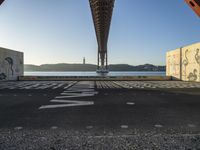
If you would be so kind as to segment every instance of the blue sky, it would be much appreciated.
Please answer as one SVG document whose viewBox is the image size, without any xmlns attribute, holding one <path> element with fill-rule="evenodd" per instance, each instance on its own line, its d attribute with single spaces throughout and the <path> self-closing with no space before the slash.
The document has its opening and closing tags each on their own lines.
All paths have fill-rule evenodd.
<svg viewBox="0 0 200 150">
<path fill-rule="evenodd" d="M 51 63 L 82 63 L 83 57 L 86 57 L 86 62 L 95 64 L 97 60 L 97 44 L 88 0 L 6 0 L 0 8 L 0 47 L 4 47 L 21 51 L 25 53 L 25 63 L 28 64 L 38 64 L 36 65 Z M 157 65 L 165 65 L 165 55 L 167 51 L 186 45 L 200 41 L 200 20 L 189 7 L 185 4 L 184 0 L 116 0 L 109 39 L 108 49 L 109 61 L 110 64 L 128 64 L 135 65 L 149 63 Z"/>
</svg>

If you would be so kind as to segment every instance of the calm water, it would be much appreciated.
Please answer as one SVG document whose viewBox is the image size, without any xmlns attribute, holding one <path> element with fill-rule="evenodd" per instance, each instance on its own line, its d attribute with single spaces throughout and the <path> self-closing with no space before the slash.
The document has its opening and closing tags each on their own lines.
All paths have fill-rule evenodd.
<svg viewBox="0 0 200 150">
<path fill-rule="evenodd" d="M 100 75 L 95 72 L 25 72 L 24 75 L 27 76 L 98 76 Z M 166 72 L 110 72 L 106 75 L 111 76 L 165 76 L 166 74 Z"/>
</svg>

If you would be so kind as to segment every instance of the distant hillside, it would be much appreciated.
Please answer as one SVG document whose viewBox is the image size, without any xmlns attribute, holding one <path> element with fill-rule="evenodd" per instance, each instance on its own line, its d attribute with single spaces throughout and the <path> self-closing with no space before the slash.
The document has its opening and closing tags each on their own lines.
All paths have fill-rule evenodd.
<svg viewBox="0 0 200 150">
<path fill-rule="evenodd" d="M 26 64 L 24 67 L 24 70 L 27 71 L 96 71 L 97 66 L 92 64 L 67 64 L 61 63 L 63 64 L 45 64 L 38 66 L 34 65 L 30 65 Z M 166 69 L 166 67 L 164 66 L 156 66 L 149 64 L 134 66 L 133 66 L 126 64 L 117 64 L 115 65 L 109 65 L 109 70 L 112 71 L 165 71 Z"/>
</svg>

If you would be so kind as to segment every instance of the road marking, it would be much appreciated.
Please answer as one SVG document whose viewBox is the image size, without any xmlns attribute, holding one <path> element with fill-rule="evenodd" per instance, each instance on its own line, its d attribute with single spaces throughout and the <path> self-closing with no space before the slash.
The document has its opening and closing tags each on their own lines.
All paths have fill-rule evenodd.
<svg viewBox="0 0 200 150">
<path fill-rule="evenodd" d="M 130 105 L 135 105 L 135 103 L 133 102 L 128 102 L 125 104 Z"/>
<path fill-rule="evenodd" d="M 94 127 L 92 126 L 86 126 L 86 129 L 92 129 Z"/>
<path fill-rule="evenodd" d="M 96 95 L 94 94 L 86 94 L 82 93 L 82 94 L 73 95 L 65 96 L 60 96 L 54 97 L 57 99 L 70 98 L 84 97 L 88 97 Z"/>
<path fill-rule="evenodd" d="M 63 104 L 49 105 L 41 106 L 39 109 L 57 108 L 70 107 L 79 106 L 83 106 L 94 105 L 94 102 L 92 101 L 86 101 L 88 102 L 84 101 L 80 101 L 78 102 L 74 102 L 71 104 Z M 66 101 L 64 102 L 63 100 L 62 103 L 69 103 Z M 51 102 L 53 102 L 52 100 Z M 57 101 L 58 103 L 58 100 Z"/>
<path fill-rule="evenodd" d="M 128 129 L 128 125 L 121 125 L 120 127 L 123 129 Z"/>
<path fill-rule="evenodd" d="M 56 126 L 52 126 L 51 129 L 54 130 L 58 129 L 58 127 Z"/>
<path fill-rule="evenodd" d="M 66 100 L 52 100 L 49 102 L 64 103 L 70 103 L 68 104 L 63 104 L 49 105 L 41 106 L 39 109 L 57 108 L 70 107 L 79 106 L 83 106 L 94 105 L 94 102 L 92 101 L 80 101 Z"/>
<path fill-rule="evenodd" d="M 95 91 L 90 88 L 95 88 L 90 86 L 92 85 L 84 84 L 80 84 L 85 82 L 80 82 L 78 85 L 77 82 L 73 82 L 72 84 L 68 86 L 69 89 L 65 91 L 60 94 L 62 96 L 56 96 L 55 99 L 49 101 L 52 103 L 61 103 L 63 104 L 58 104 L 44 105 L 38 108 L 41 110 L 42 109 L 65 108 L 64 107 L 86 106 L 93 105 L 94 105 L 94 101 L 85 101 L 73 100 L 70 98 L 77 98 L 86 97 L 90 97 L 95 95 L 99 93 Z M 77 91 L 75 90 L 76 88 L 77 90 Z"/>
<path fill-rule="evenodd" d="M 156 124 L 158 125 L 153 126 L 157 128 L 162 128 L 164 126 L 162 125 Z"/>
<path fill-rule="evenodd" d="M 14 130 L 22 130 L 24 128 L 22 127 L 15 127 Z"/>
<path fill-rule="evenodd" d="M 71 89 L 71 88 L 68 90 L 63 92 L 69 93 L 78 92 L 90 92 L 95 90 L 93 89 Z"/>
</svg>

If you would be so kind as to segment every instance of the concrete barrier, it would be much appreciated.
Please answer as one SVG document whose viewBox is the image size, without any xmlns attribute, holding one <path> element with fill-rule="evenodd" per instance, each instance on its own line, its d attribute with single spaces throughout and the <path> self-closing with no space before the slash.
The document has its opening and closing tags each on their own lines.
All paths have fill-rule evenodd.
<svg viewBox="0 0 200 150">
<path fill-rule="evenodd" d="M 171 76 L 119 76 L 107 76 L 103 77 L 99 76 L 20 76 L 19 79 L 21 81 L 167 81 L 171 80 Z"/>
</svg>

